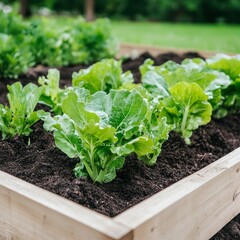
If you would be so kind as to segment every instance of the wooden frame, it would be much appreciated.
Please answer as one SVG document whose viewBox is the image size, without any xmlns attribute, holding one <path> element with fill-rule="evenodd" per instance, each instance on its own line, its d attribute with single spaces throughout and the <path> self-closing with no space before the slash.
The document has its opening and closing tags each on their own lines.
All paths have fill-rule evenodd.
<svg viewBox="0 0 240 240">
<path fill-rule="evenodd" d="M 213 51 L 201 51 L 192 49 L 184 49 L 168 48 L 164 48 L 147 45 L 136 44 L 122 43 L 120 46 L 117 56 L 119 59 L 123 56 L 134 58 L 138 57 L 140 55 L 145 52 L 147 52 L 154 56 L 159 55 L 157 54 L 162 54 L 171 52 L 179 54 L 183 54 L 187 52 L 197 52 L 203 56 L 206 57 L 211 57 L 217 54 Z M 227 54 L 231 55 L 234 53 L 229 53 Z"/>
<path fill-rule="evenodd" d="M 186 240 L 201 239 L 208 239 L 224 226 L 229 221 L 240 212 L 240 147 L 234 151 L 203 169 L 176 183 L 126 211 L 112 219 L 102 215 L 56 195 L 32 185 L 0 171 L 0 240 L 16 239 L 21 240 L 69 239 L 88 240 L 162 240 L 182 239 Z"/>
</svg>

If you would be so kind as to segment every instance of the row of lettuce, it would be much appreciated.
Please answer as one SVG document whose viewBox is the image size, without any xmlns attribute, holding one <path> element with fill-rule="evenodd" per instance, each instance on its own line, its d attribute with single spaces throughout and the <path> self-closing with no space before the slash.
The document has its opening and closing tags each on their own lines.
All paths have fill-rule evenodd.
<svg viewBox="0 0 240 240">
<path fill-rule="evenodd" d="M 112 181 L 116 176 L 116 171 L 123 167 L 126 156 L 135 153 L 139 159 L 149 166 L 155 164 L 160 153 L 163 142 L 167 140 L 170 131 L 177 131 L 189 145 L 192 132 L 200 126 L 208 123 L 211 119 L 212 115 L 219 118 L 223 117 L 230 113 L 238 113 L 240 109 L 240 56 L 218 55 L 205 61 L 201 59 L 186 59 L 180 64 L 170 61 L 160 66 L 154 66 L 153 61 L 148 58 L 140 68 L 142 79 L 142 84 L 135 84 L 131 72 L 123 73 L 120 60 L 107 59 L 97 63 L 88 68 L 72 74 L 72 86 L 63 89 L 59 87 L 60 73 L 55 69 L 51 69 L 46 77 L 39 77 L 39 86 L 30 83 L 23 88 L 19 81 L 8 87 L 9 91 L 8 96 L 9 106 L 0 105 L 0 130 L 3 139 L 12 138 L 23 135 L 30 136 L 32 125 L 39 120 L 43 120 L 45 130 L 53 132 L 56 146 L 71 158 L 79 157 L 79 161 L 74 170 L 76 177 L 89 176 L 93 181 L 102 183 Z M 42 110 L 34 110 L 38 102 L 51 107 L 51 112 L 46 112 Z"/>
<path fill-rule="evenodd" d="M 51 66 L 65 66 L 82 63 L 86 64 L 96 62 L 104 58 L 112 57 L 116 54 L 117 48 L 117 41 L 113 36 L 110 29 L 110 22 L 106 19 L 100 19 L 94 22 L 87 22 L 82 18 L 78 18 L 68 23 L 66 18 L 66 27 L 63 27 L 57 23 L 57 20 L 40 18 L 27 21 L 23 21 L 19 15 L 12 13 L 5 13 L 0 10 L 0 78 L 16 78 L 21 74 L 25 72 L 31 67 L 37 64 L 41 64 Z"/>
</svg>

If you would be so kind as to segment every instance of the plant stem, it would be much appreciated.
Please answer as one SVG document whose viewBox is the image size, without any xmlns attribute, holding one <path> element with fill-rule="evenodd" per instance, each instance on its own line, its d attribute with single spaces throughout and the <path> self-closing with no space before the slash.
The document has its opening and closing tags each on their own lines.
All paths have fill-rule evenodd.
<svg viewBox="0 0 240 240">
<path fill-rule="evenodd" d="M 94 143 L 93 145 L 92 141 L 91 139 L 90 148 L 90 155 L 89 153 L 90 157 L 90 164 L 92 169 L 94 181 L 96 180 L 98 176 L 98 172 L 96 167 L 94 159 L 95 150 Z"/>
<path fill-rule="evenodd" d="M 181 125 L 181 130 L 180 128 L 181 131 L 181 133 L 184 137 L 184 132 L 186 127 L 187 119 L 189 110 L 189 106 L 188 104 L 185 108 L 183 118 Z"/>
</svg>

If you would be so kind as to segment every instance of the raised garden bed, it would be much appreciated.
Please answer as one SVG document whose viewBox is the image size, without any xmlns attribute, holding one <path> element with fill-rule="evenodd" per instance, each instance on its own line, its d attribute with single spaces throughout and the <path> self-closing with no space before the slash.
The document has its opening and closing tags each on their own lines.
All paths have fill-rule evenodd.
<svg viewBox="0 0 240 240">
<path fill-rule="evenodd" d="M 239 196 L 240 166 L 239 160 L 240 148 L 230 154 L 198 172 L 177 183 L 112 219 L 85 208 L 34 186 L 0 171 L 0 188 L 1 196 L 0 206 L 1 212 L 0 219 L 2 239 L 75 239 L 174 239 L 177 235 L 179 239 L 208 239 L 213 235 L 235 216 L 239 213 L 240 200 Z"/>
<path fill-rule="evenodd" d="M 125 167 L 119 174 L 116 180 L 117 186 L 111 183 L 101 187 L 86 180 L 74 180 L 71 170 L 73 164 L 57 150 L 53 148 L 51 134 L 43 135 L 40 124 L 35 127 L 38 137 L 31 139 L 31 147 L 27 146 L 26 139 L 22 138 L 17 141 L 9 141 L 5 144 L 1 142 L 2 153 L 0 159 L 0 163 L 5 162 L 5 170 L 18 177 L 25 179 L 31 176 L 30 182 L 42 187 L 58 193 L 95 210 L 116 217 L 112 218 L 107 217 L 22 181 L 5 173 L 0 172 L 0 212 L 0 226 L 2 239 L 16 238 L 21 239 L 92 239 L 175 239 L 176 235 L 180 239 L 207 239 L 214 235 L 219 229 L 240 212 L 240 180 L 240 149 L 237 149 L 219 160 L 217 159 L 240 145 L 238 125 L 240 121 L 238 116 L 231 116 L 225 121 L 214 121 L 209 125 L 200 129 L 193 137 L 193 144 L 190 150 L 177 135 L 172 134 L 170 140 L 164 147 L 163 152 L 156 167 L 148 169 L 139 164 L 135 170 L 130 171 L 134 156 L 129 158 Z M 193 172 L 195 173 L 147 199 L 133 207 L 129 207 Z M 175 54 L 166 54 L 155 60 L 160 63 L 171 58 L 178 61 L 182 58 Z M 44 174 L 54 172 L 50 162 L 56 165 L 62 162 L 56 176 L 50 174 L 47 180 Z M 67 183 L 64 189 L 59 189 L 62 184 L 58 179 L 67 176 Z M 30 78 L 36 79 L 37 74 L 46 73 L 45 69 L 37 69 Z M 39 159 L 45 156 L 45 161 L 40 161 L 38 166 L 30 165 L 32 160 Z M 98 199 L 83 200 L 84 195 L 95 194 Z M 133 62 L 127 61 L 124 66 L 125 70 L 133 67 Z M 112 200 L 113 205 L 106 211 L 107 199 Z M 181 168 L 181 162 L 187 168 L 180 178 Z M 146 54 L 136 60 L 141 64 L 148 55 Z M 235 123 L 228 129 L 225 125 L 227 121 Z M 127 182 L 132 183 L 136 191 L 130 190 Z M 120 200 L 115 199 L 120 192 L 125 193 Z M 65 75 L 65 81 L 70 77 L 72 68 Z M 139 73 L 135 68 L 134 75 L 137 81 Z M 145 187 L 139 182 L 141 178 L 145 180 Z M 196 170 L 216 161 L 198 172 Z M 9 161 L 9 151 L 14 161 Z M 123 211 L 124 207 L 129 209 L 119 215 L 116 215 Z M 143 190 L 138 198 L 135 193 Z M 154 169 L 159 172 L 153 176 Z M 163 179 L 165 174 L 170 180 Z M 118 209 L 114 209 L 119 201 Z M 205 143 L 205 153 L 202 152 Z M 201 144 L 196 143 L 200 138 Z M 75 195 L 80 198 L 74 200 Z M 158 183 L 153 182 L 154 177 Z M 69 84 L 63 80 L 63 84 Z M 228 140 L 224 137 L 228 134 Z M 98 190 L 92 190 L 93 186 Z M 40 137 L 41 143 L 37 142 Z M 1 96 L 3 102 L 5 97 Z M 215 129 L 216 125 L 220 129 Z M 151 191 L 147 190 L 151 187 Z"/>
</svg>

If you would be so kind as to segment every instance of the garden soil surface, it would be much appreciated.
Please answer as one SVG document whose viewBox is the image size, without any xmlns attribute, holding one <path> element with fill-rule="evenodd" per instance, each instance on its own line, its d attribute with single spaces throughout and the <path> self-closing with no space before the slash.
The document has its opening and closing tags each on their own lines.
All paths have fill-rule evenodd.
<svg viewBox="0 0 240 240">
<path fill-rule="evenodd" d="M 53 134 L 44 132 L 41 121 L 34 125 L 33 132 L 30 137 L 30 145 L 28 145 L 29 139 L 22 137 L 11 140 L 0 141 L 0 169 L 17 177 L 27 181 L 71 200 L 96 211 L 111 217 L 115 216 L 123 211 L 185 177 L 195 172 L 220 158 L 240 146 L 240 117 L 236 115 L 232 115 L 220 120 L 213 119 L 208 125 L 200 127 L 193 135 L 191 139 L 192 144 L 187 146 L 181 138 L 174 132 L 170 133 L 170 138 L 164 144 L 156 165 L 152 167 L 145 166 L 142 162 L 138 161 L 135 155 L 128 156 L 123 169 L 118 172 L 117 177 L 113 182 L 102 185 L 95 183 L 88 179 L 76 179 L 73 174 L 73 168 L 79 159 L 70 159 L 54 146 Z M 136 82 L 140 82 L 140 76 L 138 68 L 146 58 L 153 58 L 157 64 L 161 64 L 168 60 L 173 60 L 178 62 L 187 57 L 191 58 L 200 56 L 196 53 L 190 52 L 182 55 L 178 55 L 174 53 L 162 54 L 154 58 L 149 53 L 144 53 L 135 60 L 127 59 L 123 64 L 124 71 L 128 70 L 132 71 Z M 227 225 L 211 239 L 217 240 L 228 239 L 240 239 L 240 214 Z M 19 78 L 24 85 L 31 81 L 37 83 L 38 77 L 47 74 L 48 67 L 38 66 Z M 76 71 L 87 66 L 73 66 L 58 68 L 61 72 L 61 86 L 70 85 L 72 72 Z M 7 84 L 11 84 L 15 80 L 3 79 L 0 82 L 0 103 L 6 103 Z M 39 104 L 38 108 L 42 108 Z"/>
</svg>

